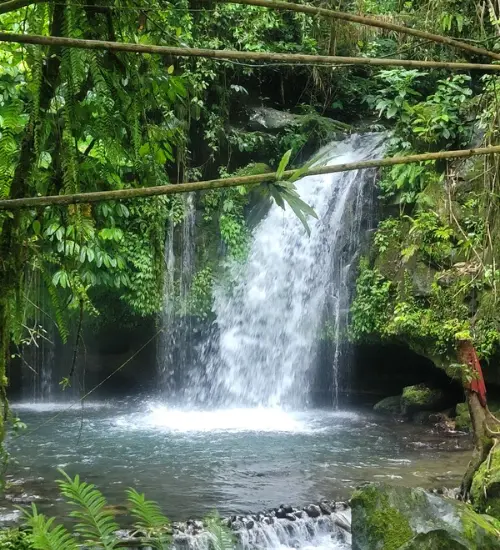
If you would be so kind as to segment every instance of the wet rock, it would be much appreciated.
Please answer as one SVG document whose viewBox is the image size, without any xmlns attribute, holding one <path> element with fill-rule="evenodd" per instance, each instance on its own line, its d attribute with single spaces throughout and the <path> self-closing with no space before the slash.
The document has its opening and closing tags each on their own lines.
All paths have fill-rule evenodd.
<svg viewBox="0 0 500 550">
<path fill-rule="evenodd" d="M 243 527 L 243 522 L 239 520 L 235 520 L 237 521 L 232 522 L 231 527 L 233 530 L 237 531 L 242 529 Z"/>
<path fill-rule="evenodd" d="M 471 549 L 492 550 L 499 547 L 497 529 L 500 525 L 492 518 L 475 513 L 464 503 L 443 498 L 420 489 L 397 487 L 383 484 L 379 485 L 370 485 L 356 491 L 352 498 L 352 531 L 353 537 L 352 546 L 353 550 L 398 550 L 406 544 L 426 542 L 425 537 L 418 539 L 417 535 L 439 530 L 443 530 L 449 533 L 449 539 L 465 540 Z M 425 546 L 408 546 L 415 550 L 429 548 Z M 429 540 L 438 535 L 429 536 Z"/>
<path fill-rule="evenodd" d="M 255 525 L 255 521 L 252 519 L 246 519 L 244 522 L 245 527 L 248 529 L 252 529 Z"/>
<path fill-rule="evenodd" d="M 294 514 L 297 519 L 299 519 L 303 518 L 304 512 L 300 510 L 296 511 L 295 510 Z"/>
<path fill-rule="evenodd" d="M 440 390 L 431 389 L 423 384 L 405 387 L 401 399 L 401 413 L 408 418 L 421 411 L 435 411 L 441 409 L 445 398 L 443 392 Z"/>
<path fill-rule="evenodd" d="M 287 514 L 293 513 L 294 509 L 293 508 L 291 505 L 281 505 L 281 508 L 284 509 Z"/>
<path fill-rule="evenodd" d="M 349 507 L 349 505 L 345 502 L 340 501 L 335 503 L 335 510 L 338 511 L 343 511 L 348 509 Z"/>
<path fill-rule="evenodd" d="M 316 518 L 320 516 L 321 514 L 321 510 L 318 505 L 310 504 L 304 508 L 304 510 L 308 516 L 312 518 Z"/>
<path fill-rule="evenodd" d="M 292 513 L 288 513 L 287 515 L 286 513 L 285 519 L 286 519 L 293 522 L 296 521 L 297 518 Z"/>
<path fill-rule="evenodd" d="M 275 517 L 279 519 L 283 519 L 286 517 L 287 513 L 284 508 L 280 508 L 275 511 Z"/>
<path fill-rule="evenodd" d="M 325 501 L 321 501 L 319 504 L 319 507 L 322 513 L 326 515 L 330 515 L 332 512 L 332 508 L 329 503 Z"/>
<path fill-rule="evenodd" d="M 392 414 L 396 415 L 401 413 L 401 396 L 393 396 L 387 397 L 376 403 L 373 409 L 376 412 L 386 414 Z"/>
</svg>

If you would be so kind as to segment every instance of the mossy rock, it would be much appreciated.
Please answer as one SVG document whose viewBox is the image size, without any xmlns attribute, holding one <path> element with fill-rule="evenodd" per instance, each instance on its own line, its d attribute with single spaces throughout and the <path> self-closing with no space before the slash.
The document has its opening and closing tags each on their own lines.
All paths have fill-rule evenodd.
<svg viewBox="0 0 500 550">
<path fill-rule="evenodd" d="M 388 414 L 401 414 L 401 396 L 397 396 L 393 396 L 387 397 L 383 399 L 374 405 L 373 410 L 379 413 Z"/>
<path fill-rule="evenodd" d="M 471 496 L 475 510 L 482 513 L 486 513 L 500 521 L 500 447 L 492 452 L 490 460 L 484 462 L 474 476 L 471 492 Z"/>
<path fill-rule="evenodd" d="M 437 271 L 422 262 L 417 262 L 413 269 L 411 269 L 411 275 L 413 294 L 420 297 L 427 297 L 431 295 L 432 291 L 432 287 Z"/>
<path fill-rule="evenodd" d="M 467 505 L 458 501 L 443 498 L 420 489 L 393 487 L 386 484 L 375 485 L 373 484 L 356 491 L 351 500 L 352 512 L 352 550 L 402 550 L 407 545 L 427 542 L 424 537 L 416 538 L 420 534 L 443 530 L 449 533 L 448 539 L 464 544 L 466 549 L 479 550 L 492 550 L 500 547 L 500 532 L 494 519 L 476 513 Z M 434 548 L 431 546 L 411 546 L 407 548 Z"/>
<path fill-rule="evenodd" d="M 425 533 L 420 533 L 403 546 L 401 546 L 399 550 L 469 550 L 470 548 L 466 540 L 451 533 L 443 529 L 439 529 Z"/>
<path fill-rule="evenodd" d="M 413 386 L 409 386 L 403 389 L 403 393 L 401 399 L 401 407 L 403 415 L 410 416 L 420 411 L 434 411 L 439 410 L 443 406 L 445 399 L 443 392 L 440 390 L 432 389 L 422 384 Z"/>
</svg>

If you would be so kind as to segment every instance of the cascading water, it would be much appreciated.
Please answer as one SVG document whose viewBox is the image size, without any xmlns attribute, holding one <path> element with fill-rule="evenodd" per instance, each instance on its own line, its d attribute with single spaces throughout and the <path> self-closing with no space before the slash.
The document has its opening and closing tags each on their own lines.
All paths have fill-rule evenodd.
<svg viewBox="0 0 500 550">
<path fill-rule="evenodd" d="M 176 238 L 175 226 L 172 220 L 169 221 L 165 243 L 165 295 L 161 320 L 163 329 L 162 336 L 159 340 L 158 365 L 161 390 L 173 390 L 178 383 L 179 374 L 187 369 L 191 344 L 192 328 L 187 309 L 189 296 L 195 265 L 195 228 L 196 214 L 194 196 L 191 192 L 183 197 L 183 204 L 184 214 L 179 234 L 180 239 L 180 252 L 176 255 L 174 245 Z"/>
<path fill-rule="evenodd" d="M 345 316 L 342 312 L 347 306 L 341 294 L 346 292 L 349 268 L 345 258 L 347 249 L 352 251 L 358 238 L 361 210 L 359 206 L 365 187 L 373 183 L 373 171 L 365 170 L 306 177 L 296 183 L 300 197 L 315 209 L 318 219 L 309 218 L 310 236 L 292 211 L 273 205 L 267 215 L 255 229 L 247 262 L 242 266 L 234 266 L 233 278 L 236 282 L 229 291 L 221 286 L 215 289 L 216 324 L 219 332 L 219 349 L 206 354 L 205 375 L 192 384 L 192 398 L 197 401 L 224 406 L 275 406 L 302 407 L 308 402 L 319 334 L 327 302 L 333 297 L 335 301 L 334 316 L 335 325 L 334 390 L 338 395 L 338 369 L 342 323 Z M 319 152 L 317 164 L 326 165 L 348 163 L 380 156 L 385 138 L 379 134 L 367 134 L 329 145 Z"/>
</svg>

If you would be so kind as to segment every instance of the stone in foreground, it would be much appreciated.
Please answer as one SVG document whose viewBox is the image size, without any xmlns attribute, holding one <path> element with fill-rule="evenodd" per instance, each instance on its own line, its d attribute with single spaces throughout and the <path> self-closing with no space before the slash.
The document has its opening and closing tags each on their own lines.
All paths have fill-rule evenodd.
<svg viewBox="0 0 500 550">
<path fill-rule="evenodd" d="M 457 501 L 436 496 L 421 489 L 413 489 L 382 484 L 368 486 L 356 491 L 351 501 L 352 511 L 352 522 L 353 550 L 418 550 L 447 548 L 451 550 L 465 548 L 469 550 L 487 550 L 500 549 L 500 523 L 492 518 L 475 513 L 469 506 Z M 443 546 L 447 538 L 450 546 Z M 445 531 L 449 535 L 444 535 L 441 531 Z"/>
</svg>

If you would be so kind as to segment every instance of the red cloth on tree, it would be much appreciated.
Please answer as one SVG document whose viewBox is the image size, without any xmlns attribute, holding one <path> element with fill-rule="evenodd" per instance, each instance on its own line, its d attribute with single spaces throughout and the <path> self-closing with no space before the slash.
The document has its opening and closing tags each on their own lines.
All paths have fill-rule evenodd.
<svg viewBox="0 0 500 550">
<path fill-rule="evenodd" d="M 481 366 L 475 349 L 471 342 L 467 341 L 462 341 L 459 345 L 459 356 L 461 361 L 471 367 L 473 371 L 473 379 L 465 384 L 466 389 L 475 392 L 478 396 L 483 407 L 486 407 L 486 389 Z"/>
</svg>

